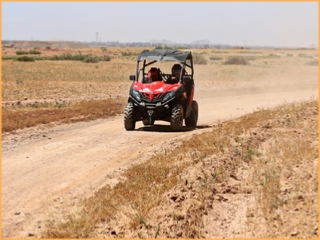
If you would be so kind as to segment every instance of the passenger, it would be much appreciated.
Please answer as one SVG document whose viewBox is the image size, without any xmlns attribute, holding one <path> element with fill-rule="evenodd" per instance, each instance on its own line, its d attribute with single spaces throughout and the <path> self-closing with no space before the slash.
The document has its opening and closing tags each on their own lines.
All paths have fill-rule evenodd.
<svg viewBox="0 0 320 240">
<path fill-rule="evenodd" d="M 180 74 L 181 76 L 181 80 L 186 73 L 185 68 L 184 70 L 180 64 L 174 64 L 172 67 L 172 75 L 167 82 L 168 83 L 175 84 L 173 83 L 178 83 L 180 79 Z M 188 92 L 186 91 L 188 88 L 188 86 L 184 83 L 183 82 L 184 88 L 185 88 L 183 93 L 182 94 L 182 104 L 186 110 L 188 107 Z"/>
<path fill-rule="evenodd" d="M 183 71 L 182 72 L 181 78 L 185 74 L 185 70 L 184 69 L 182 70 L 182 68 L 183 67 L 179 64 L 174 64 L 171 70 L 172 74 L 172 75 L 168 82 L 171 83 L 178 83 L 180 78 L 181 70 Z"/>
</svg>

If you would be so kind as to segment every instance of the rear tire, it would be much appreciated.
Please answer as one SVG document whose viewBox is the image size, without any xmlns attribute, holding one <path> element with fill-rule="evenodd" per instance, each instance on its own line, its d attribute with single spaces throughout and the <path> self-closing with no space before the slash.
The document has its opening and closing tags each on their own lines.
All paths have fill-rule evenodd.
<svg viewBox="0 0 320 240">
<path fill-rule="evenodd" d="M 181 129 L 183 124 L 183 108 L 181 104 L 177 104 L 173 106 L 171 113 L 171 128 L 175 131 L 177 131 Z"/>
<path fill-rule="evenodd" d="M 134 119 L 134 107 L 132 102 L 128 102 L 126 106 L 124 112 L 124 126 L 127 131 L 134 130 L 135 128 L 136 121 Z"/>
<path fill-rule="evenodd" d="M 196 101 L 193 101 L 192 104 L 192 109 L 188 118 L 185 119 L 185 123 L 187 127 L 196 128 L 198 119 L 198 105 Z"/>
</svg>

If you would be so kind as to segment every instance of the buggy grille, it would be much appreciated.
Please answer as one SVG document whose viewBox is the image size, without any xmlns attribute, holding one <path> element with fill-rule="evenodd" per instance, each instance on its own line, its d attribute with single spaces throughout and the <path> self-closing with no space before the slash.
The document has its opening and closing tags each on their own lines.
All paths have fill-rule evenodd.
<svg viewBox="0 0 320 240">
<path fill-rule="evenodd" d="M 159 93 L 161 94 L 154 94 L 153 96 L 153 100 L 150 100 L 150 94 L 148 93 L 143 93 L 142 96 L 142 100 L 146 102 L 155 102 L 153 103 L 161 102 L 162 96 L 164 94 Z"/>
</svg>

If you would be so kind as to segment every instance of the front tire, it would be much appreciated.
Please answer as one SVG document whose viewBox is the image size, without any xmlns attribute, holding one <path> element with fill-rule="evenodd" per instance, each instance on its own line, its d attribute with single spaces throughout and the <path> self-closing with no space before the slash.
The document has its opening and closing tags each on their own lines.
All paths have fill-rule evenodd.
<svg viewBox="0 0 320 240">
<path fill-rule="evenodd" d="M 192 104 L 192 109 L 188 118 L 185 119 L 185 123 L 187 127 L 196 128 L 198 119 L 198 105 L 196 101 L 193 101 Z"/>
<path fill-rule="evenodd" d="M 171 113 L 171 128 L 175 131 L 177 131 L 181 129 L 183 124 L 183 108 L 181 104 L 177 104 L 173 106 Z"/>
<path fill-rule="evenodd" d="M 124 112 L 124 126 L 127 131 L 134 130 L 135 128 L 136 121 L 134 119 L 134 107 L 132 102 L 128 102 L 126 106 Z"/>
</svg>

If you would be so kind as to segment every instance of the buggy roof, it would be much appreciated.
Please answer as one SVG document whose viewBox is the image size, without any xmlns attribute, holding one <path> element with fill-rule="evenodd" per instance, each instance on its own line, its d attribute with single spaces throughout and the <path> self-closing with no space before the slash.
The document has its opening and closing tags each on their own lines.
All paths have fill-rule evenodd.
<svg viewBox="0 0 320 240">
<path fill-rule="evenodd" d="M 161 61 L 159 62 L 168 61 L 173 61 L 184 62 L 188 59 L 192 59 L 192 56 L 191 51 L 184 51 L 163 49 L 156 49 L 152 50 L 143 50 L 138 57 L 137 61 L 150 60 Z"/>
</svg>

